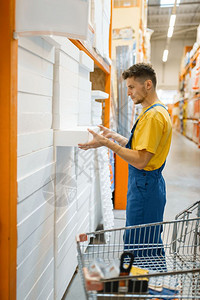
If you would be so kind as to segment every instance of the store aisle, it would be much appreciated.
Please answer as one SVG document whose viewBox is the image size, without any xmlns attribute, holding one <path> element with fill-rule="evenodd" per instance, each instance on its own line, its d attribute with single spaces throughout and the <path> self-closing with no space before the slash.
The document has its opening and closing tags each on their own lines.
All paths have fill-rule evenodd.
<svg viewBox="0 0 200 300">
<path fill-rule="evenodd" d="M 163 173 L 166 182 L 167 194 L 167 201 L 165 211 L 164 220 L 169 220 L 174 219 L 175 215 L 187 207 L 191 204 L 200 199 L 200 150 L 195 143 L 189 140 L 174 130 L 172 138 L 172 143 L 166 166 Z"/>
<path fill-rule="evenodd" d="M 172 144 L 165 169 L 163 173 L 166 182 L 167 194 L 167 201 L 164 218 L 165 221 L 174 219 L 175 215 L 180 212 L 191 204 L 195 202 L 200 199 L 200 149 L 192 142 L 174 130 L 172 140 Z M 74 276 L 74 277 L 63 300 L 76 300 L 80 299 L 84 300 L 83 289 L 81 281 L 79 274 Z M 115 221 L 115 226 L 116 228 L 125 226 L 125 211 L 116 210 L 114 211 Z"/>
</svg>

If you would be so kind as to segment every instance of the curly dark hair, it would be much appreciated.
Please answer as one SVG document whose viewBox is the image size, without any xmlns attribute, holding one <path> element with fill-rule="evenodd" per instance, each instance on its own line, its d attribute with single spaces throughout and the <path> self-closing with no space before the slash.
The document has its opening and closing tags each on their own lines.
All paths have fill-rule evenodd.
<svg viewBox="0 0 200 300">
<path fill-rule="evenodd" d="M 154 70 L 150 64 L 142 63 L 137 63 L 139 64 L 135 64 L 126 70 L 122 73 L 122 77 L 125 81 L 128 78 L 134 77 L 134 79 L 139 79 L 143 81 L 143 82 L 148 79 L 150 79 L 152 82 L 155 89 L 157 83 L 156 74 Z"/>
</svg>

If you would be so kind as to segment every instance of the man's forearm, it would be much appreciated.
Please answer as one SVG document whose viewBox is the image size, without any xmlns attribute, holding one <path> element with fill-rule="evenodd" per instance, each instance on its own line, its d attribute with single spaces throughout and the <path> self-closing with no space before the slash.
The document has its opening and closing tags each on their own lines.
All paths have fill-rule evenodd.
<svg viewBox="0 0 200 300">
<path fill-rule="evenodd" d="M 121 146 L 125 147 L 128 142 L 128 139 L 121 135 L 115 132 L 113 132 L 113 139 L 115 139 Z"/>
<path fill-rule="evenodd" d="M 146 163 L 143 157 L 139 151 L 125 148 L 107 139 L 105 142 L 104 146 L 105 146 L 113 151 L 119 156 L 123 159 L 128 163 L 139 169 L 143 169 L 145 167 Z"/>
</svg>

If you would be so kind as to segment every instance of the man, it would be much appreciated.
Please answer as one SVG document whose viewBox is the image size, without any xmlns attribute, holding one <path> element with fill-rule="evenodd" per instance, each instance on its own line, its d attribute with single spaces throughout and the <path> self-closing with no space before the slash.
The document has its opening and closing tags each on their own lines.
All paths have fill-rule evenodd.
<svg viewBox="0 0 200 300">
<path fill-rule="evenodd" d="M 169 150 L 171 142 L 172 128 L 169 114 L 166 108 L 158 99 L 156 92 L 156 75 L 154 69 L 148 64 L 140 63 L 132 66 L 127 70 L 123 72 L 122 76 L 126 83 L 129 95 L 135 104 L 141 104 L 143 108 L 132 129 L 130 139 L 128 139 L 102 126 L 98 126 L 103 130 L 102 134 L 98 134 L 90 130 L 88 130 L 93 136 L 93 140 L 86 144 L 79 144 L 79 147 L 84 150 L 105 146 L 112 150 L 129 164 L 128 191 L 127 196 L 126 219 L 126 226 L 139 225 L 163 221 L 163 216 L 166 199 L 165 184 L 162 173 Z M 125 248 L 130 250 L 130 244 L 135 250 L 138 246 L 137 256 L 145 256 L 164 255 L 160 233 L 163 229 L 158 226 L 153 227 L 139 228 L 133 232 L 126 230 L 124 238 L 125 244 Z M 109 138 L 115 139 L 119 144 L 110 141 Z M 144 245 L 148 245 L 150 250 L 145 250 Z"/>
</svg>

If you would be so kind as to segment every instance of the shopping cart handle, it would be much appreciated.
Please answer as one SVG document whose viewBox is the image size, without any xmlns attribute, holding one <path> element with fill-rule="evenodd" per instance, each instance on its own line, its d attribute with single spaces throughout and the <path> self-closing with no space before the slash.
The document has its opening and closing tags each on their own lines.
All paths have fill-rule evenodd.
<svg viewBox="0 0 200 300">
<path fill-rule="evenodd" d="M 134 257 L 133 253 L 129 252 L 123 252 L 121 256 L 120 263 L 120 276 L 122 276 L 129 275 L 130 271 L 131 270 L 134 259 Z M 130 260 L 131 261 L 127 262 L 124 260 L 128 258 L 130 258 Z M 124 263 L 127 266 L 125 267 L 124 268 Z"/>
</svg>

